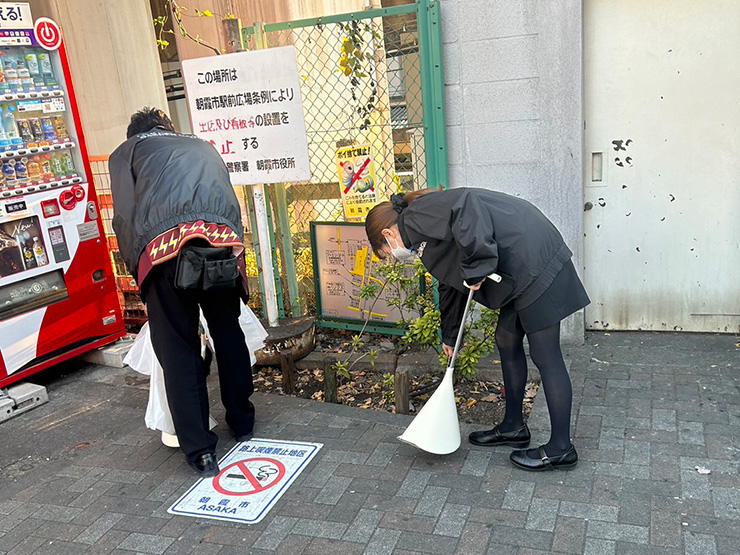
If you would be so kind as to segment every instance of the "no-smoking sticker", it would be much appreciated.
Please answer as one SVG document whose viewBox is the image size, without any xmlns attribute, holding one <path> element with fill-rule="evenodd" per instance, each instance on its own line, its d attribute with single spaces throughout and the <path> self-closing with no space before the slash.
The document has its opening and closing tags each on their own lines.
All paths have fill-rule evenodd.
<svg viewBox="0 0 740 555">
<path fill-rule="evenodd" d="M 263 458 L 255 458 L 239 461 L 226 467 L 213 479 L 213 486 L 216 491 L 224 495 L 243 496 L 257 494 L 277 484 L 285 476 L 285 467 L 279 460 Z"/>
<path fill-rule="evenodd" d="M 245 523 L 260 522 L 297 477 L 308 465 L 323 444 L 315 443 L 293 442 L 274 440 L 253 439 L 247 442 L 237 444 L 219 463 L 220 471 L 216 477 L 198 480 L 167 512 L 173 514 L 202 517 Z"/>
</svg>

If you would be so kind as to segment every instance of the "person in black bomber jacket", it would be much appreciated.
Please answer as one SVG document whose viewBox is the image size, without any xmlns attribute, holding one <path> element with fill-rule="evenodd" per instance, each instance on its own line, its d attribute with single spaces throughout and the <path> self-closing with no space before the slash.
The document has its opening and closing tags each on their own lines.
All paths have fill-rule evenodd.
<svg viewBox="0 0 740 555">
<path fill-rule="evenodd" d="M 165 388 L 178 440 L 189 464 L 200 476 L 215 476 L 219 470 L 214 451 L 219 437 L 209 429 L 208 395 L 205 375 L 201 367 L 199 328 L 199 306 L 206 317 L 215 348 L 223 404 L 226 410 L 226 420 L 240 442 L 252 436 L 255 408 L 249 399 L 253 391 L 250 356 L 238 319 L 241 311 L 240 302 L 249 300 L 244 268 L 241 211 L 225 165 L 212 145 L 194 136 L 176 133 L 169 118 L 160 110 L 145 108 L 132 116 L 127 132 L 127 140 L 114 151 L 109 160 L 114 213 L 113 224 L 121 253 L 146 302 L 153 348 L 164 371 Z M 241 279 L 226 280 L 220 289 L 185 289 L 176 287 L 175 278 L 178 259 L 186 244 L 201 247 L 201 252 L 237 259 Z"/>
<path fill-rule="evenodd" d="M 522 410 L 527 374 L 523 338 L 528 337 L 531 358 L 540 372 L 551 421 L 551 436 L 548 443 L 535 449 L 513 451 L 509 458 L 516 467 L 534 471 L 571 468 L 576 465 L 578 457 L 570 438 L 572 388 L 560 347 L 560 323 L 562 319 L 587 305 L 589 300 L 571 260 L 572 253 L 555 227 L 535 206 L 525 200 L 495 191 L 472 188 L 457 188 L 444 191 L 428 189 L 392 197 L 371 210 L 366 219 L 366 232 L 374 253 L 381 258 L 392 255 L 399 259 L 419 257 L 431 275 L 438 280 L 444 353 L 451 357 L 469 288 L 475 290 L 473 299 L 490 308 L 501 308 L 495 336 L 501 359 L 506 399 L 506 409 L 503 421 L 490 430 L 470 433 L 469 441 L 475 445 L 528 447 L 531 433 L 523 420 Z M 500 283 L 487 278 L 493 274 L 501 276 Z"/>
</svg>

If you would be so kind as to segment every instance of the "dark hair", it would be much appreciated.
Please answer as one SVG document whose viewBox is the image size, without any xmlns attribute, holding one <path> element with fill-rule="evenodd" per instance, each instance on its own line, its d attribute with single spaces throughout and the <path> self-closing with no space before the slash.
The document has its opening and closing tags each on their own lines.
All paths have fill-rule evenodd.
<svg viewBox="0 0 740 555">
<path fill-rule="evenodd" d="M 393 203 L 389 201 L 385 201 L 378 204 L 370 210 L 366 217 L 365 224 L 365 228 L 368 239 L 375 255 L 381 258 L 380 250 L 386 243 L 381 230 L 390 228 L 397 224 L 399 213 L 397 207 L 402 210 L 402 203 L 399 203 L 395 198 Z M 401 200 L 409 206 L 416 198 L 429 193 L 437 191 L 437 189 L 428 188 L 410 192 L 403 195 Z"/>
<path fill-rule="evenodd" d="M 139 134 L 149 131 L 156 127 L 163 127 L 171 131 L 175 131 L 171 120 L 161 109 L 145 107 L 134 113 L 131 117 L 129 125 L 127 129 L 127 139 Z"/>
</svg>

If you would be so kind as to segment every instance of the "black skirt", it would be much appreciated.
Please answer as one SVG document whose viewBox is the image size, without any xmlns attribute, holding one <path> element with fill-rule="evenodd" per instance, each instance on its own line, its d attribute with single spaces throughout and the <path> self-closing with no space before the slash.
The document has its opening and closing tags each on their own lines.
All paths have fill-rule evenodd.
<svg viewBox="0 0 740 555">
<path fill-rule="evenodd" d="M 527 306 L 518 310 L 514 308 L 514 302 L 507 303 L 500 310 L 498 325 L 513 333 L 517 333 L 517 319 L 526 334 L 545 329 L 558 323 L 566 317 L 589 304 L 590 300 L 571 260 L 568 260 L 543 294 Z"/>
</svg>

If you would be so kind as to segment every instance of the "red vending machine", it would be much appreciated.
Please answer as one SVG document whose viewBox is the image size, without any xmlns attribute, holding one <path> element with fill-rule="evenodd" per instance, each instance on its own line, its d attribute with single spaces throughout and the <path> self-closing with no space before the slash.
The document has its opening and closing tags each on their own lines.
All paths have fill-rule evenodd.
<svg viewBox="0 0 740 555">
<path fill-rule="evenodd" d="M 0 6 L 0 238 L 0 388 L 59 362 L 123 337 L 125 330 L 90 167 L 61 33 L 53 21 L 43 18 L 33 22 L 28 4 L 4 1 Z"/>
</svg>

